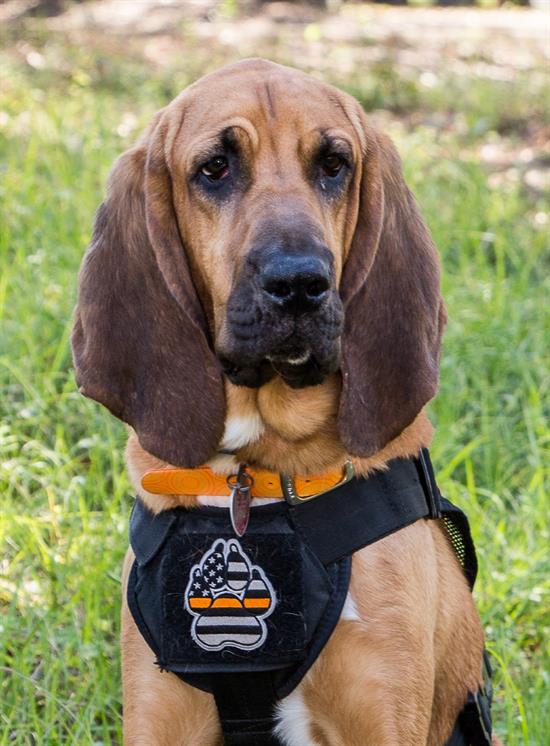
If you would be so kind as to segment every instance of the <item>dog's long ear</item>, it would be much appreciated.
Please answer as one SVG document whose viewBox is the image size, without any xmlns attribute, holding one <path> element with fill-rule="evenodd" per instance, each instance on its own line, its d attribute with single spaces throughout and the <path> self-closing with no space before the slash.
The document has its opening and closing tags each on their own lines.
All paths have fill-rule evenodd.
<svg viewBox="0 0 550 746">
<path fill-rule="evenodd" d="M 358 197 L 359 201 L 357 225 L 342 277 L 341 294 L 346 310 L 342 368 L 343 385 L 339 413 L 339 428 L 341 439 L 351 454 L 361 456 L 373 454 L 402 432 L 437 391 L 441 337 L 446 318 L 439 288 L 439 262 L 433 242 L 412 195 L 404 182 L 399 157 L 388 138 L 374 133 L 365 125 L 366 142 Z"/>
<path fill-rule="evenodd" d="M 209 342 L 204 314 L 193 284 L 174 209 L 171 178 L 165 156 L 167 123 L 161 112 L 150 129 L 138 144 L 119 158 L 111 174 L 107 198 L 98 210 L 92 240 L 80 271 L 79 294 L 72 340 L 77 382 L 83 394 L 103 404 L 115 415 L 133 427 L 143 448 L 169 463 L 192 467 L 204 462 L 214 451 L 222 435 L 225 405 L 221 376 Z"/>
</svg>

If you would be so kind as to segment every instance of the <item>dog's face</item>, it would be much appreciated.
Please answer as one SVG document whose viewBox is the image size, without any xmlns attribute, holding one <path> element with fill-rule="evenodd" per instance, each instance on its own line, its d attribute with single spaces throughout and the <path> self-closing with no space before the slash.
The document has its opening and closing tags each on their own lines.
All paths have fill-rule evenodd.
<svg viewBox="0 0 550 746">
<path fill-rule="evenodd" d="M 195 466 L 211 454 L 222 436 L 224 412 L 222 375 L 237 385 L 258 387 L 277 374 L 291 387 L 316 386 L 330 373 L 342 371 L 339 434 L 352 453 L 368 456 L 402 431 L 435 392 L 443 314 L 438 285 L 438 266 L 433 244 L 401 176 L 399 161 L 389 141 L 369 128 L 357 103 L 346 95 L 299 72 L 257 59 L 236 64 L 199 80 L 159 113 L 141 141 L 121 158 L 113 170 L 108 198 L 98 213 L 93 242 L 83 266 L 73 345 L 78 378 L 84 393 L 100 401 L 135 428 L 144 448 L 172 463 Z"/>
<path fill-rule="evenodd" d="M 171 155 L 173 187 L 180 225 L 189 227 L 183 238 L 202 291 L 202 301 L 211 316 L 215 348 L 227 376 L 235 384 L 258 387 L 278 372 L 291 387 L 319 384 L 326 374 L 339 370 L 344 314 L 338 289 L 345 255 L 350 243 L 354 221 L 351 196 L 362 149 L 358 134 L 339 99 L 327 97 L 327 87 L 299 73 L 271 68 L 267 76 L 252 65 L 242 69 L 238 67 L 207 79 L 188 92 L 183 120 L 174 141 Z"/>
</svg>

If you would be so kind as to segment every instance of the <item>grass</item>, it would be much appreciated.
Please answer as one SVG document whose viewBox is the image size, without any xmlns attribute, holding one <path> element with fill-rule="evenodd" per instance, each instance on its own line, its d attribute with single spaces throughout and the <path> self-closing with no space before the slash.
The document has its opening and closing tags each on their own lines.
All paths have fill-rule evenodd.
<svg viewBox="0 0 550 746">
<path fill-rule="evenodd" d="M 127 520 L 132 497 L 123 466 L 124 427 L 75 391 L 68 344 L 77 270 L 112 159 L 129 144 L 154 111 L 199 73 L 224 61 L 223 48 L 189 56 L 190 64 L 159 71 L 135 55 L 101 51 L 44 34 L 37 25 L 27 35 L 47 60 L 43 69 L 30 68 L 12 49 L 21 38 L 5 37 L 0 123 L 2 229 L 0 239 L 1 388 L 0 469 L 2 556 L 0 582 L 0 745 L 115 744 L 121 742 L 118 631 L 120 565 L 126 544 Z M 548 514 L 549 439 L 548 302 L 550 287 L 547 203 L 525 190 L 516 174 L 493 183 L 477 159 L 477 147 L 505 130 L 511 110 L 514 121 L 528 113 L 546 117 L 536 76 L 522 83 L 443 79 L 438 87 L 424 91 L 386 62 L 362 78 L 333 75 L 371 108 L 382 105 L 403 116 L 386 124 L 404 158 L 407 174 L 440 249 L 444 271 L 443 284 L 450 317 L 442 363 L 441 392 L 430 410 L 438 429 L 432 451 L 443 491 L 469 513 L 482 565 L 475 593 L 495 661 L 495 717 L 497 729 L 508 746 L 545 746 L 550 732 L 549 685 L 550 568 Z M 407 114 L 463 111 L 462 127 L 407 126 Z"/>
</svg>

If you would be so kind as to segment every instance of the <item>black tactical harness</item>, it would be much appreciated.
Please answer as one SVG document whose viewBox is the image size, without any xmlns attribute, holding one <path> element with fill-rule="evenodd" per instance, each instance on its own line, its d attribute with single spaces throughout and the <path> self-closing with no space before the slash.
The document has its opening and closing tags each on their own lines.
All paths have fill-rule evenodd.
<svg viewBox="0 0 550 746">
<path fill-rule="evenodd" d="M 246 535 L 237 540 L 226 508 L 172 509 L 153 515 L 137 498 L 130 521 L 130 541 L 136 558 L 130 573 L 127 596 L 129 607 L 140 632 L 154 652 L 161 670 L 169 670 L 191 685 L 214 694 L 226 746 L 280 746 L 281 742 L 273 733 L 275 705 L 297 686 L 323 648 L 339 620 L 348 590 L 352 553 L 420 519 L 441 519 L 472 589 L 477 573 L 477 561 L 466 515 L 439 494 L 427 450 L 423 450 L 418 459 L 394 459 L 387 470 L 365 478 L 355 478 L 321 495 L 299 504 L 277 503 L 252 508 Z M 489 660 L 484 655 L 484 687 L 470 694 L 447 746 L 491 746 L 491 697 Z"/>
</svg>

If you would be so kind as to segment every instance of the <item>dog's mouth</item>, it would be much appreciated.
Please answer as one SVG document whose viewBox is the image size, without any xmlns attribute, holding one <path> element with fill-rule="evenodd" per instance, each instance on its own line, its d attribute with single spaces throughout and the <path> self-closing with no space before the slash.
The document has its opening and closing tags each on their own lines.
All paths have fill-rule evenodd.
<svg viewBox="0 0 550 746">
<path fill-rule="evenodd" d="M 340 366 L 340 345 L 338 339 L 329 347 L 317 352 L 307 345 L 288 344 L 268 352 L 259 359 L 255 356 L 248 358 L 242 349 L 232 350 L 229 354 L 218 352 L 218 356 L 223 372 L 232 383 L 236 385 L 258 388 L 275 376 L 279 376 L 289 386 L 296 389 L 321 384 L 326 376 L 338 370 Z"/>
<path fill-rule="evenodd" d="M 309 351 L 300 357 L 293 359 L 281 360 L 273 359 L 270 361 L 273 369 L 284 381 L 288 385 L 293 388 L 302 388 L 319 384 L 323 381 L 325 377 L 330 371 L 322 368 L 316 358 Z"/>
<path fill-rule="evenodd" d="M 272 363 L 275 368 L 277 363 L 281 366 L 289 366 L 292 368 L 300 367 L 308 363 L 312 357 L 311 351 L 306 347 L 305 350 L 301 352 L 296 350 L 291 350 L 286 354 L 278 354 L 268 355 L 267 358 Z"/>
</svg>

